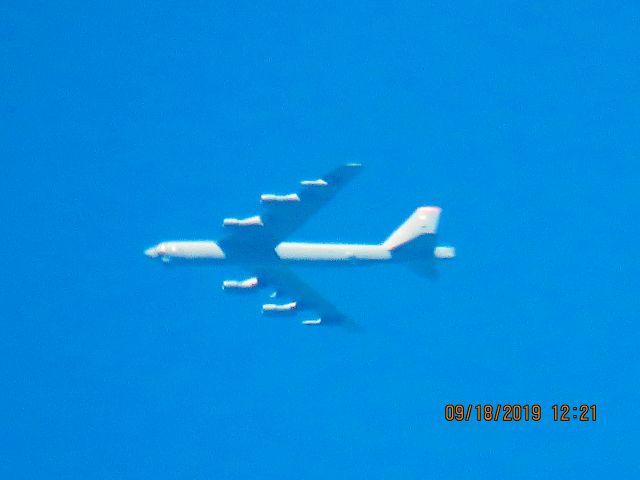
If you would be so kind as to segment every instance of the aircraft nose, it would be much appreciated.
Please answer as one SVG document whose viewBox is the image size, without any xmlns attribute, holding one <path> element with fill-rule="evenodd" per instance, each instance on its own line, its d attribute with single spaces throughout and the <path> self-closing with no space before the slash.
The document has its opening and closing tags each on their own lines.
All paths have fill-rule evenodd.
<svg viewBox="0 0 640 480">
<path fill-rule="evenodd" d="M 149 257 L 155 257 L 158 255 L 156 247 L 152 247 L 145 250 L 144 249 L 144 254 Z"/>
</svg>

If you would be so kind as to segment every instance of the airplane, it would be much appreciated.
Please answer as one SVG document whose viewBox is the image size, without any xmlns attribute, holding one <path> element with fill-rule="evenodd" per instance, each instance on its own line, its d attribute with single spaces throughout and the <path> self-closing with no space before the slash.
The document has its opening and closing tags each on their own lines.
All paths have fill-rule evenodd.
<svg viewBox="0 0 640 480">
<path fill-rule="evenodd" d="M 266 315 L 280 315 L 295 314 L 298 310 L 313 311 L 319 316 L 301 322 L 305 325 L 343 325 L 347 319 L 345 315 L 293 272 L 288 266 L 297 262 L 311 262 L 327 264 L 370 264 L 376 262 L 403 262 L 421 274 L 432 278 L 436 275 L 435 260 L 455 258 L 455 247 L 434 244 L 442 208 L 434 206 L 420 206 L 387 238 L 380 244 L 315 243 L 287 242 L 283 241 L 323 207 L 361 171 L 361 164 L 351 163 L 336 168 L 320 178 L 302 181 L 298 192 L 281 195 L 269 193 L 261 195 L 262 213 L 246 218 L 225 218 L 222 226 L 230 232 L 219 241 L 199 240 L 162 242 L 144 251 L 145 256 L 159 259 L 165 263 L 216 263 L 225 262 L 241 266 L 252 275 L 244 280 L 223 280 L 222 289 L 231 292 L 243 292 L 265 287 L 276 289 L 270 298 L 287 297 L 293 300 L 282 303 L 267 303 L 262 305 L 262 313 Z"/>
</svg>

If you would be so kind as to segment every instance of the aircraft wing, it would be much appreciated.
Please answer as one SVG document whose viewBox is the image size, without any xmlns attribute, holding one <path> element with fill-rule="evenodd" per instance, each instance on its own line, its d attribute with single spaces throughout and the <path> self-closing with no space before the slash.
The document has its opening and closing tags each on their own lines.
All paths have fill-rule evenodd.
<svg viewBox="0 0 640 480">
<path fill-rule="evenodd" d="M 297 304 L 297 309 L 304 310 L 313 310 L 317 315 L 317 317 L 308 319 L 303 322 L 308 324 L 337 325 L 345 323 L 347 320 L 346 316 L 286 266 L 276 265 L 268 264 L 270 265 L 250 268 L 264 285 L 268 285 L 276 290 L 279 295 L 284 295 L 292 298 Z"/>
<path fill-rule="evenodd" d="M 243 220 L 231 219 L 225 219 L 225 225 L 232 225 L 237 226 L 230 234 L 219 242 L 223 250 L 228 250 L 232 251 L 234 246 L 258 246 L 271 249 L 300 227 L 311 217 L 334 198 L 336 194 L 360 172 L 360 164 L 347 164 L 336 168 L 318 179 L 301 181 L 301 187 L 296 194 L 276 195 L 267 194 L 262 196 L 262 213 L 258 216 Z"/>
</svg>

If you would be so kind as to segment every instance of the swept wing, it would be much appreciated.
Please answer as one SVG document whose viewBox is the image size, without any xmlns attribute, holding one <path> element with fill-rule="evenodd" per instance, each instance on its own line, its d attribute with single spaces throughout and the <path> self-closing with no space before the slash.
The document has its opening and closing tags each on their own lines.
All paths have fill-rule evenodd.
<svg viewBox="0 0 640 480">
<path fill-rule="evenodd" d="M 311 217 L 334 198 L 336 194 L 360 172 L 360 164 L 347 164 L 336 168 L 318 179 L 301 181 L 301 187 L 296 194 L 276 195 L 269 194 L 263 195 L 262 212 L 259 216 L 259 221 L 250 222 L 252 225 L 235 227 L 233 231 L 219 242 L 224 251 L 242 250 L 245 255 L 248 249 L 258 252 L 272 250 L 278 244 L 299 228 Z M 257 216 L 247 220 L 256 219 Z"/>
<path fill-rule="evenodd" d="M 336 307 L 324 298 L 314 289 L 305 282 L 289 268 L 282 265 L 269 264 L 261 266 L 247 267 L 257 276 L 264 285 L 268 285 L 276 289 L 279 296 L 287 296 L 292 298 L 297 304 L 297 308 L 301 310 L 312 310 L 318 315 L 308 323 L 313 324 L 315 319 L 319 319 L 322 325 L 336 325 L 344 323 L 346 319 L 345 315 L 339 311 Z"/>
</svg>

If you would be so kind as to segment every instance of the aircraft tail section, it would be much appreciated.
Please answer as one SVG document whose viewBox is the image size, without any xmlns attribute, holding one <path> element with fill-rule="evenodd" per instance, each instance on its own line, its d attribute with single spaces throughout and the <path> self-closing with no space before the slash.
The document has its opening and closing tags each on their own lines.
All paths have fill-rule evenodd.
<svg viewBox="0 0 640 480">
<path fill-rule="evenodd" d="M 438 223 L 441 211 L 441 207 L 429 206 L 420 207 L 384 241 L 382 245 L 388 250 L 393 250 L 406 244 L 423 235 L 429 234 L 434 235 L 437 231 Z"/>
</svg>

